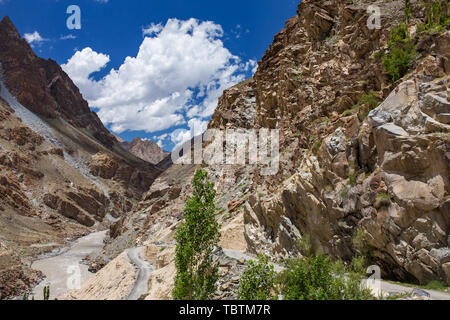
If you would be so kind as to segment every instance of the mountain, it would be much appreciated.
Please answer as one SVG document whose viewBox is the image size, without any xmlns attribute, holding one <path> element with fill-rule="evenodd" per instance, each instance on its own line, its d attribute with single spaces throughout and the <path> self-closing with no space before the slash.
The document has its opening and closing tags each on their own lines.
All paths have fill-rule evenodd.
<svg viewBox="0 0 450 320">
<path fill-rule="evenodd" d="M 143 246 L 143 254 L 154 269 L 148 280 L 148 291 L 141 296 L 145 299 L 170 299 L 175 272 L 174 257 L 174 232 L 183 219 L 183 205 L 192 192 L 190 182 L 197 168 L 206 168 L 217 192 L 218 219 L 222 226 L 220 248 L 216 254 L 221 264 L 221 277 L 217 299 L 234 299 L 247 254 L 266 254 L 275 261 L 299 255 L 298 241 L 309 236 L 316 253 L 323 253 L 350 263 L 353 258 L 364 255 L 369 263 L 380 266 L 383 278 L 426 284 L 433 280 L 443 280 L 450 284 L 450 193 L 450 124 L 448 116 L 450 109 L 450 33 L 448 25 L 425 32 L 418 31 L 426 22 L 426 11 L 421 2 L 411 1 L 408 35 L 397 44 L 389 38 L 404 26 L 404 1 L 376 2 L 382 8 L 381 29 L 369 30 L 367 22 L 371 17 L 366 9 L 375 1 L 304 0 L 299 4 L 297 15 L 287 21 L 284 29 L 277 35 L 259 63 L 254 77 L 225 91 L 209 124 L 210 129 L 265 128 L 280 130 L 280 170 L 276 175 L 266 176 L 261 174 L 262 165 L 173 165 L 158 177 L 133 213 L 123 217 L 111 227 L 111 234 L 102 252 L 111 252 L 120 245 L 123 250 L 107 256 L 92 255 L 92 259 L 104 259 L 106 267 L 79 289 L 64 295 L 66 299 L 107 299 L 111 283 L 106 279 L 113 273 L 125 292 L 132 289 L 134 282 L 126 280 L 130 266 L 126 259 L 127 249 Z M 394 65 L 392 48 L 410 41 L 415 52 L 403 58 L 407 63 L 396 77 L 385 67 Z M 115 290 L 115 298 L 127 298 Z M 402 47 L 401 54 L 407 54 L 407 48 Z"/>
<path fill-rule="evenodd" d="M 5 17 L 0 23 L 0 223 L 0 299 L 20 294 L 39 279 L 39 274 L 29 269 L 29 264 L 21 261 L 30 261 L 41 254 L 66 245 L 72 240 L 95 230 L 109 228 L 112 222 L 133 210 L 149 187 L 163 170 L 138 158 L 125 150 L 91 110 L 77 88 L 55 61 L 38 58 L 25 40 L 21 37 L 9 18 Z"/>
<path fill-rule="evenodd" d="M 121 144 L 125 149 L 139 158 L 155 165 L 159 163 L 167 157 L 170 153 L 163 151 L 157 144 L 150 140 L 144 140 L 140 138 L 136 138 L 129 142 L 122 140 Z"/>
<path fill-rule="evenodd" d="M 13 83 L 3 86 L 0 103 L 0 220 L 0 252 L 10 264 L 0 266 L 0 292 L 7 297 L 19 293 L 12 288 L 30 286 L 39 275 L 20 262 L 16 253 L 28 250 L 22 257 L 32 257 L 65 237 L 75 237 L 94 229 L 109 229 L 102 249 L 92 252 L 85 260 L 96 274 L 77 289 L 66 293 L 58 299 L 126 299 L 131 297 L 145 299 L 170 299 L 176 271 L 174 257 L 176 244 L 174 234 L 184 217 L 183 208 L 192 191 L 191 181 L 197 169 L 204 168 L 215 185 L 217 213 L 222 236 L 214 255 L 220 265 L 220 278 L 216 299 L 234 299 L 249 257 L 264 253 L 276 262 L 300 255 L 298 243 L 309 237 L 314 251 L 351 263 L 354 258 L 363 256 L 369 264 L 380 266 L 382 278 L 424 284 L 434 280 L 450 283 L 450 25 L 434 25 L 421 1 L 410 1 L 408 27 L 404 25 L 405 0 L 378 1 L 302 0 L 297 13 L 274 38 L 252 78 L 224 91 L 209 124 L 209 129 L 279 129 L 280 166 L 275 174 L 263 175 L 263 164 L 231 165 L 186 165 L 165 163 L 164 167 L 152 165 L 133 156 L 113 139 L 109 142 L 96 138 L 93 129 L 78 122 L 68 123 L 63 106 L 47 114 L 26 105 L 28 92 L 19 90 L 10 95 L 8 88 L 31 88 L 25 76 L 21 85 Z M 381 29 L 369 29 L 367 7 L 375 3 L 382 8 Z M 29 53 L 26 44 L 18 45 L 21 39 L 1 36 L 25 51 L 6 57 L 5 62 Z M 39 59 L 28 70 L 46 74 Z M 52 83 L 47 77 L 41 77 L 44 87 Z"/>
<path fill-rule="evenodd" d="M 78 128 L 82 128 L 110 149 L 116 141 L 114 136 L 109 133 L 95 113 L 91 111 L 87 103 L 83 98 L 78 89 L 67 75 L 55 61 L 42 59 L 36 56 L 29 44 L 19 34 L 9 17 L 5 17 L 0 23 L 0 59 L 4 75 L 4 82 L 13 96 L 23 105 L 33 112 L 43 117 L 52 119 L 61 118 Z"/>
</svg>

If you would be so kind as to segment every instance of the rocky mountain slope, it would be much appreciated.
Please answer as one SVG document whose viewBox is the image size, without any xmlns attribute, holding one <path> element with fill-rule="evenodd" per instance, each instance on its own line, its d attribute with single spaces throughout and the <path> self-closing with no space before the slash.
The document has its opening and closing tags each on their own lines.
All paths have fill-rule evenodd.
<svg viewBox="0 0 450 320">
<path fill-rule="evenodd" d="M 159 163 L 166 158 L 169 154 L 168 152 L 164 152 L 157 144 L 150 140 L 144 140 L 140 138 L 136 138 L 131 141 L 122 141 L 121 144 L 128 151 L 139 158 L 155 165 Z"/>
<path fill-rule="evenodd" d="M 224 92 L 209 125 L 211 129 L 244 128 L 280 128 L 280 171 L 274 176 L 262 176 L 258 165 L 206 167 L 216 185 L 222 234 L 221 247 L 245 254 L 268 254 L 275 260 L 298 255 L 297 242 L 305 236 L 310 237 L 316 251 L 349 261 L 358 254 L 366 254 L 370 263 L 380 265 L 383 278 L 413 281 L 425 284 L 434 279 L 450 283 L 450 209 L 449 205 L 450 125 L 448 118 L 450 111 L 450 33 L 448 26 L 423 32 L 418 30 L 426 20 L 426 12 L 421 1 L 411 1 L 408 35 L 417 51 L 401 78 L 394 82 L 383 66 L 383 57 L 389 56 L 391 35 L 404 20 L 404 1 L 346 1 L 304 0 L 299 5 L 297 15 L 288 21 L 260 62 L 254 77 Z M 102 265 L 113 259 L 112 264 L 119 264 L 124 255 L 115 258 L 128 247 L 145 246 L 148 260 L 155 268 L 149 279 L 147 299 L 169 299 L 175 270 L 173 261 L 174 233 L 183 216 L 183 205 L 190 192 L 190 182 L 194 172 L 201 166 L 173 165 L 157 179 L 139 205 L 137 211 L 123 218 L 112 226 L 108 243 L 95 257 Z M 240 271 L 236 265 L 224 262 L 220 266 L 223 277 L 218 298 L 233 298 Z M 382 12 L 381 29 L 368 30 L 368 5 L 378 5 Z M 65 298 L 97 298 L 83 286 L 79 291 L 69 293 Z M 105 275 L 102 269 L 90 282 L 106 290 L 109 285 L 101 280 Z M 355 239 L 364 245 L 364 253 Z"/>
<path fill-rule="evenodd" d="M 4 17 L 0 24 L 0 59 L 4 73 L 4 81 L 13 96 L 23 105 L 38 115 L 51 119 L 62 118 L 76 127 L 85 129 L 104 145 L 111 147 L 116 142 L 114 136 L 109 133 L 95 113 L 91 111 L 87 103 L 82 97 L 78 89 L 57 63 L 52 60 L 45 60 L 37 57 L 26 41 L 22 39 L 9 17 Z"/>
<path fill-rule="evenodd" d="M 0 241 L 2 248 L 0 267 L 0 299 L 18 294 L 38 277 L 26 267 L 37 255 L 65 245 L 70 240 L 97 229 L 104 229 L 121 216 L 131 211 L 162 170 L 136 157 L 120 146 L 116 139 L 107 131 L 96 115 L 92 112 L 74 84 L 55 62 L 38 58 L 6 16 L 0 23 L 0 223 Z"/>
</svg>

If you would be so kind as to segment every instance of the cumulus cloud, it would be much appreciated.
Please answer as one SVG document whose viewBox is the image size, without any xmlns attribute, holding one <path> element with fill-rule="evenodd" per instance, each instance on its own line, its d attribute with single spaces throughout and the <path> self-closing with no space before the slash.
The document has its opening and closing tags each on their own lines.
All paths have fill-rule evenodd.
<svg viewBox="0 0 450 320">
<path fill-rule="evenodd" d="M 119 69 L 113 69 L 101 80 L 95 81 L 91 78 L 91 74 L 105 67 L 109 60 L 109 56 L 93 51 L 90 47 L 76 53 L 63 68 L 80 88 L 83 94 L 92 107 L 98 108 L 98 113 L 103 122 L 111 125 L 111 129 L 118 134 L 127 130 L 143 130 L 149 133 L 162 131 L 180 125 L 192 127 L 196 125 L 206 128 L 207 120 L 215 110 L 217 101 L 223 90 L 243 80 L 256 64 L 253 60 L 244 62 L 225 48 L 222 41 L 223 31 L 221 26 L 209 21 L 169 19 L 166 24 L 152 24 L 142 30 L 144 38 L 136 57 L 127 57 Z M 169 134 L 172 140 L 176 145 L 190 134 L 190 130 L 178 129 Z"/>
<path fill-rule="evenodd" d="M 143 35 L 146 36 L 152 36 L 155 34 L 157 34 L 162 31 L 163 27 L 161 23 L 157 24 L 152 23 L 150 26 L 143 28 Z"/>
<path fill-rule="evenodd" d="M 39 44 L 45 41 L 47 41 L 47 39 L 45 39 L 36 31 L 32 32 L 34 33 L 25 33 L 24 36 L 25 39 L 30 45 Z"/>
<path fill-rule="evenodd" d="M 97 72 L 104 68 L 110 60 L 110 56 L 97 53 L 88 47 L 83 49 L 82 51 L 78 51 L 71 57 L 67 63 L 61 66 L 63 70 L 67 73 L 76 84 L 87 100 L 95 99 L 100 96 L 100 91 L 102 88 L 101 84 L 90 77 L 91 73 Z"/>
</svg>

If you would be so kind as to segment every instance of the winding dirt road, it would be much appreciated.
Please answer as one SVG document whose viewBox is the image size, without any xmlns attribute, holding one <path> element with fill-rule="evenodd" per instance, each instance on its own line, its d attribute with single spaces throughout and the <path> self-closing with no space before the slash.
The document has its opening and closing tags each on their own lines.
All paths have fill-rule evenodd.
<svg viewBox="0 0 450 320">
<path fill-rule="evenodd" d="M 127 254 L 128 258 L 133 265 L 138 269 L 138 275 L 135 283 L 132 289 L 127 298 L 127 300 L 139 300 L 140 297 L 148 291 L 148 282 L 151 274 L 154 270 L 153 265 L 141 258 L 143 253 L 144 247 L 138 247 L 132 248 L 127 250 Z"/>
</svg>

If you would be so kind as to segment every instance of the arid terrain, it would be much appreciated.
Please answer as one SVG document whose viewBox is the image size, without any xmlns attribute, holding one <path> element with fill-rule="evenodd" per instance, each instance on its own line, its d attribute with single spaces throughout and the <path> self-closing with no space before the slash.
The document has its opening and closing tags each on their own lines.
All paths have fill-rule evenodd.
<svg viewBox="0 0 450 320">
<path fill-rule="evenodd" d="M 261 165 L 190 165 L 172 164 L 169 155 L 151 141 L 120 142 L 106 129 L 70 79 L 55 62 L 37 57 L 6 16 L 0 23 L 1 99 L 0 104 L 0 299 L 14 298 L 33 288 L 42 280 L 42 262 L 54 267 L 54 256 L 41 256 L 59 248 L 70 247 L 77 238 L 105 230 L 103 245 L 90 248 L 86 257 L 77 257 L 75 264 L 81 263 L 91 272 L 78 289 L 55 291 L 59 299 L 116 300 L 127 299 L 170 300 L 176 270 L 174 260 L 175 245 L 174 234 L 183 219 L 183 208 L 192 191 L 191 182 L 196 169 L 204 168 L 214 183 L 222 238 L 214 254 L 220 263 L 220 277 L 217 299 L 236 299 L 239 280 L 249 260 L 259 254 L 268 255 L 274 263 L 300 254 L 297 245 L 300 238 L 309 237 L 316 252 L 349 262 L 358 252 L 354 239 L 363 233 L 372 264 L 380 266 L 383 279 L 425 285 L 435 280 L 450 286 L 450 31 L 448 27 L 421 32 L 418 27 L 427 19 L 421 1 L 411 1 L 408 37 L 415 47 L 415 56 L 397 80 L 382 65 L 392 46 L 392 33 L 404 20 L 404 1 L 372 1 L 304 0 L 265 53 L 253 77 L 225 91 L 209 124 L 208 129 L 280 129 L 280 166 L 277 174 L 264 176 Z M 381 29 L 368 30 L 368 4 L 376 4 L 383 8 Z M 407 287 L 383 282 L 384 293 L 409 291 Z M 450 299 L 447 293 L 432 291 L 431 299 Z"/>
</svg>

